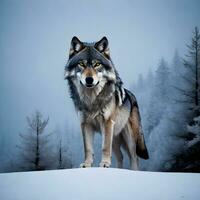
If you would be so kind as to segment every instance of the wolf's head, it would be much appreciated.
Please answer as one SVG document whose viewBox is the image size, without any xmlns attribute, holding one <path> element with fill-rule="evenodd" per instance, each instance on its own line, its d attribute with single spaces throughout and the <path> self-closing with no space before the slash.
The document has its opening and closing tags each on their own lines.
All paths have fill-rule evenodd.
<svg viewBox="0 0 200 200">
<path fill-rule="evenodd" d="M 103 37 L 99 42 L 88 43 L 80 41 L 77 37 L 73 37 L 71 42 L 71 46 L 69 54 L 69 59 L 67 64 L 65 67 L 65 79 L 75 80 L 76 86 L 85 88 L 89 89 L 93 89 L 99 86 L 103 87 L 107 81 L 116 82 L 117 77 L 116 71 L 111 60 L 110 55 L 108 41 L 106 37 Z"/>
</svg>

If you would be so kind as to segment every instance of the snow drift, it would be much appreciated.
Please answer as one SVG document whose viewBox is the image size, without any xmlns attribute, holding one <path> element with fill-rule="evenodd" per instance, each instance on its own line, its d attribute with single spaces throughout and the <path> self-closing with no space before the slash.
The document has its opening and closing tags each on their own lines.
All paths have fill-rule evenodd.
<svg viewBox="0 0 200 200">
<path fill-rule="evenodd" d="M 182 173 L 168 173 L 148 172 L 124 170 L 108 168 L 110 169 L 98 168 L 89 168 L 85 169 L 56 170 L 52 171 L 27 172 L 0 174 L 0 194 L 1 200 L 58 200 L 109 200 L 113 199 L 118 200 L 126 200 L 132 199 L 143 200 L 147 199 L 152 200 L 175 200 L 182 199 L 197 200 L 200 196 L 199 188 L 200 178 L 200 174 Z"/>
</svg>

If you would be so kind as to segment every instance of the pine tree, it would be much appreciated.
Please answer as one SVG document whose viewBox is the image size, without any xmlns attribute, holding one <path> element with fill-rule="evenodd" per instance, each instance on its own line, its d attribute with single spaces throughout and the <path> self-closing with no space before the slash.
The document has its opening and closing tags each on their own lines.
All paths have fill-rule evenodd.
<svg viewBox="0 0 200 200">
<path fill-rule="evenodd" d="M 170 69 L 171 72 L 170 77 L 170 81 L 169 88 L 170 92 L 169 101 L 170 106 L 173 113 L 171 117 L 170 115 L 170 120 L 174 122 L 176 124 L 178 132 L 180 132 L 180 136 L 183 130 L 183 126 L 186 121 L 186 115 L 182 113 L 186 112 L 185 111 L 185 105 L 179 102 L 182 101 L 182 96 L 178 90 L 177 92 L 177 88 L 180 88 L 184 86 L 185 79 L 184 81 L 183 76 L 183 64 L 179 55 L 178 50 L 175 50 Z"/>
<path fill-rule="evenodd" d="M 190 112 L 193 116 L 189 116 L 192 117 L 197 117 L 200 113 L 200 105 L 199 107 L 200 99 L 200 84 L 199 86 L 200 78 L 200 51 L 200 35 L 199 31 L 197 27 L 196 26 L 193 35 L 190 45 L 187 45 L 188 49 L 188 54 L 186 55 L 187 59 L 184 59 L 184 64 L 185 68 L 182 77 L 185 83 L 182 88 L 177 88 L 177 89 L 180 93 L 182 95 L 183 99 L 180 103 L 185 103 Z"/>
<path fill-rule="evenodd" d="M 65 169 L 72 168 L 72 162 L 70 156 L 69 149 L 67 148 L 62 143 L 62 139 L 60 139 L 58 146 L 58 169 Z"/>
<path fill-rule="evenodd" d="M 44 120 L 42 114 L 38 111 L 36 111 L 31 117 L 27 117 L 28 130 L 27 133 L 21 134 L 20 135 L 21 139 L 21 143 L 18 147 L 20 150 L 20 168 L 22 168 L 22 170 L 42 170 L 49 169 L 51 168 L 52 160 L 52 156 L 51 149 L 49 145 L 49 140 L 50 134 L 46 134 L 45 131 L 49 121 L 49 118 L 45 119 Z"/>
<path fill-rule="evenodd" d="M 176 88 L 179 92 L 183 98 L 179 102 L 185 104 L 185 109 L 183 113 L 185 115 L 187 122 L 185 129 L 181 137 L 185 140 L 185 144 L 181 150 L 175 157 L 176 161 L 171 170 L 178 171 L 200 171 L 200 160 L 199 156 L 200 152 L 200 108 L 199 104 L 200 102 L 200 89 L 199 84 L 200 74 L 199 70 L 200 66 L 200 35 L 199 31 L 197 27 L 195 27 L 190 45 L 187 45 L 188 51 L 187 59 L 184 59 L 184 64 L 185 68 L 183 73 L 182 78 L 184 82 L 183 86 L 180 88 Z"/>
<path fill-rule="evenodd" d="M 166 61 L 163 59 L 161 59 L 159 63 L 158 67 L 155 74 L 155 79 L 152 88 L 149 88 L 151 91 L 149 102 L 149 104 L 147 108 L 147 112 L 148 112 L 146 116 L 147 122 L 145 128 L 148 132 L 151 132 L 159 123 L 159 122 L 163 116 L 164 112 L 165 112 L 166 104 L 168 103 L 169 95 L 169 88 L 168 90 L 169 84 L 169 77 L 170 71 L 169 73 L 169 68 Z"/>
</svg>

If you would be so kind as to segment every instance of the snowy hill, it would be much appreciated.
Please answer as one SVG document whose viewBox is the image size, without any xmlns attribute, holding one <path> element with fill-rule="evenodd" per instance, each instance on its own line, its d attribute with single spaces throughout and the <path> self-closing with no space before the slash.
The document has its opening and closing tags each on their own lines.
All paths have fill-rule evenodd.
<svg viewBox="0 0 200 200">
<path fill-rule="evenodd" d="M 180 199 L 195 200 L 200 199 L 200 192 L 199 188 L 200 182 L 200 174 L 182 173 L 169 173 L 147 172 L 113 169 L 92 168 L 88 169 L 79 169 L 33 172 L 25 172 L 4 174 L 0 174 L 0 199 L 3 200 L 75 200 L 112 200 L 110 199 L 119 200 L 133 199 L 138 200 L 143 200 L 147 199 L 152 200 L 176 200 Z"/>
</svg>

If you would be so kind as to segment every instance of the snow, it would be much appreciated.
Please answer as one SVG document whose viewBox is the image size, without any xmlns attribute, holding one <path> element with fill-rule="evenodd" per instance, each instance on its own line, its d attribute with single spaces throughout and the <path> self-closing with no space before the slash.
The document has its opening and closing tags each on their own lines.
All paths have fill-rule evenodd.
<svg viewBox="0 0 200 200">
<path fill-rule="evenodd" d="M 200 180 L 200 174 L 190 173 L 171 173 L 149 172 L 135 171 L 107 168 L 109 169 L 99 168 L 88 168 L 86 169 L 78 169 L 58 170 L 34 172 L 25 172 L 0 174 L 0 199 L 4 200 L 77 200 L 123 200 L 137 199 L 138 200 L 176 200 L 180 199 L 195 200 L 200 199 L 200 192 L 199 188 Z"/>
</svg>

